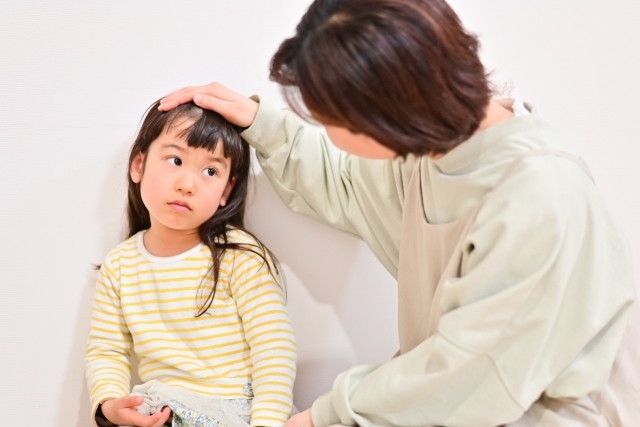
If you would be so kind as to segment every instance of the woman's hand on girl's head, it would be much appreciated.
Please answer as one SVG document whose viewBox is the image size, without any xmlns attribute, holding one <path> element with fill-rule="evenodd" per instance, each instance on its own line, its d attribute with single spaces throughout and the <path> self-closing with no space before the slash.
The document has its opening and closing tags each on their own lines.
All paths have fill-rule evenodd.
<svg viewBox="0 0 640 427">
<path fill-rule="evenodd" d="M 218 113 L 231 123 L 241 127 L 248 127 L 253 123 L 258 111 L 258 103 L 244 96 L 239 94 L 216 82 L 211 83 L 203 86 L 193 86 L 184 88 L 172 93 L 161 100 L 159 108 L 162 111 L 168 111 L 182 104 L 192 101 L 199 106 L 206 109 L 212 110 Z"/>
<path fill-rule="evenodd" d="M 311 414 L 311 409 L 308 409 L 295 415 L 290 418 L 283 427 L 314 427 Z"/>
<path fill-rule="evenodd" d="M 117 425 L 122 425 L 140 427 L 161 427 L 168 419 L 171 413 L 170 408 L 165 408 L 161 411 L 149 416 L 137 413 L 136 407 L 140 405 L 145 401 L 141 396 L 127 396 L 122 398 L 108 400 L 102 403 L 101 407 L 103 415 L 111 422 Z"/>
</svg>

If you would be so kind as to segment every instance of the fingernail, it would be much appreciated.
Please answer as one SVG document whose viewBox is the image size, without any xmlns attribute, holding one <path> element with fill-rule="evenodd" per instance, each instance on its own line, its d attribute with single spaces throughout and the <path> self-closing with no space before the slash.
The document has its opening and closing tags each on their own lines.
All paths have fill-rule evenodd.
<svg viewBox="0 0 640 427">
<path fill-rule="evenodd" d="M 201 102 L 203 97 L 201 94 L 198 94 L 194 96 L 194 102 L 197 103 Z"/>
</svg>

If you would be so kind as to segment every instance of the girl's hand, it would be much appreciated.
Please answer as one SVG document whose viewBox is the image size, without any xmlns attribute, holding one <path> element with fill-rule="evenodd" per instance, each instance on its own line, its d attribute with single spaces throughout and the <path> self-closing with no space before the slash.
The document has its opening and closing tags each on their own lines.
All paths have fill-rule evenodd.
<svg viewBox="0 0 640 427">
<path fill-rule="evenodd" d="M 285 427 L 314 427 L 311 414 L 311 409 L 308 409 L 295 415 L 288 420 L 284 426 Z"/>
<path fill-rule="evenodd" d="M 136 411 L 136 407 L 140 405 L 145 401 L 141 396 L 127 396 L 116 399 L 108 400 L 102 403 L 101 407 L 104 416 L 111 422 L 117 425 L 122 425 L 140 427 L 160 427 L 166 422 L 169 417 L 171 412 L 169 408 L 164 408 L 162 411 L 149 416 L 140 414 Z"/>
<path fill-rule="evenodd" d="M 162 111 L 168 111 L 182 104 L 192 101 L 197 105 L 205 109 L 213 110 L 221 115 L 228 121 L 240 127 L 248 127 L 253 123 L 258 111 L 258 103 L 244 96 L 232 91 L 219 83 L 214 82 L 203 86 L 194 86 L 181 89 L 167 96 L 160 101 L 159 109 Z"/>
</svg>

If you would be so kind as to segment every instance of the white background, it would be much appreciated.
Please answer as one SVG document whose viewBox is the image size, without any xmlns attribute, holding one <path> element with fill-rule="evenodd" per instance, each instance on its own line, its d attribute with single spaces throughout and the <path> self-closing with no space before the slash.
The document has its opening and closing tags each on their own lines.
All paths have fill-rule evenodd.
<svg viewBox="0 0 640 427">
<path fill-rule="evenodd" d="M 280 42 L 291 34 L 310 1 L 279 0 L 191 1 L 84 2 L 76 1 L 46 2 L 3 0 L 0 9 L 0 425 L 88 426 L 90 405 L 82 371 L 96 263 L 123 237 L 126 155 L 144 111 L 154 100 L 179 87 L 217 80 L 245 95 L 260 93 L 267 102 L 284 106 L 277 87 L 268 81 L 268 63 Z M 486 66 L 515 80 L 524 98 L 538 107 L 542 115 L 578 146 L 593 171 L 598 186 L 623 226 L 636 256 L 636 277 L 640 273 L 639 120 L 635 101 L 640 98 L 640 2 L 625 0 L 562 1 L 454 0 L 452 4 L 470 30 L 480 35 Z M 299 343 L 299 374 L 294 397 L 298 406 L 305 409 L 317 395 L 329 389 L 336 374 L 353 364 L 385 361 L 397 350 L 394 282 L 360 241 L 289 212 L 280 202 L 263 175 L 258 173 L 247 225 L 278 255 L 287 273 L 290 310 Z"/>
</svg>

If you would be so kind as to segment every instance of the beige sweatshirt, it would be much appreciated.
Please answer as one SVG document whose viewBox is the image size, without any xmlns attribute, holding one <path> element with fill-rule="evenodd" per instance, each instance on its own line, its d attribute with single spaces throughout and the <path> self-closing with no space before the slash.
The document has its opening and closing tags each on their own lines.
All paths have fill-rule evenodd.
<svg viewBox="0 0 640 427">
<path fill-rule="evenodd" d="M 482 250 L 467 260 L 460 279 L 457 311 L 459 322 L 447 323 L 447 337 L 455 337 L 455 346 L 438 334 L 412 350 L 382 365 L 357 366 L 337 377 L 332 390 L 313 403 L 313 420 L 316 427 L 340 423 L 349 425 L 446 426 L 466 425 L 493 426 L 517 420 L 543 395 L 564 399 L 579 398 L 603 386 L 608 377 L 633 304 L 634 290 L 630 252 L 622 231 L 584 171 L 568 160 L 547 157 L 528 160 L 508 186 L 504 185 L 486 204 L 468 233 Z M 293 114 L 262 103 L 257 118 L 242 135 L 256 148 L 262 168 L 284 202 L 293 210 L 363 239 L 391 274 L 397 277 L 403 208 L 407 187 L 416 159 L 368 160 L 351 156 L 335 148 L 320 131 L 304 125 Z M 526 152 L 547 148 L 572 152 L 551 128 L 534 115 L 512 119 L 477 134 L 438 160 L 424 159 L 421 184 L 424 213 L 431 223 L 446 223 L 464 216 L 490 190 L 511 162 Z M 506 347 L 492 372 L 496 379 L 488 382 L 481 372 L 488 369 L 482 356 Z M 526 307 L 528 322 L 514 323 L 515 307 Z M 501 333 L 508 325 L 511 342 L 506 342 Z M 577 355 L 567 362 L 568 351 Z M 473 414 L 474 422 L 468 425 L 469 414 Z"/>
</svg>

